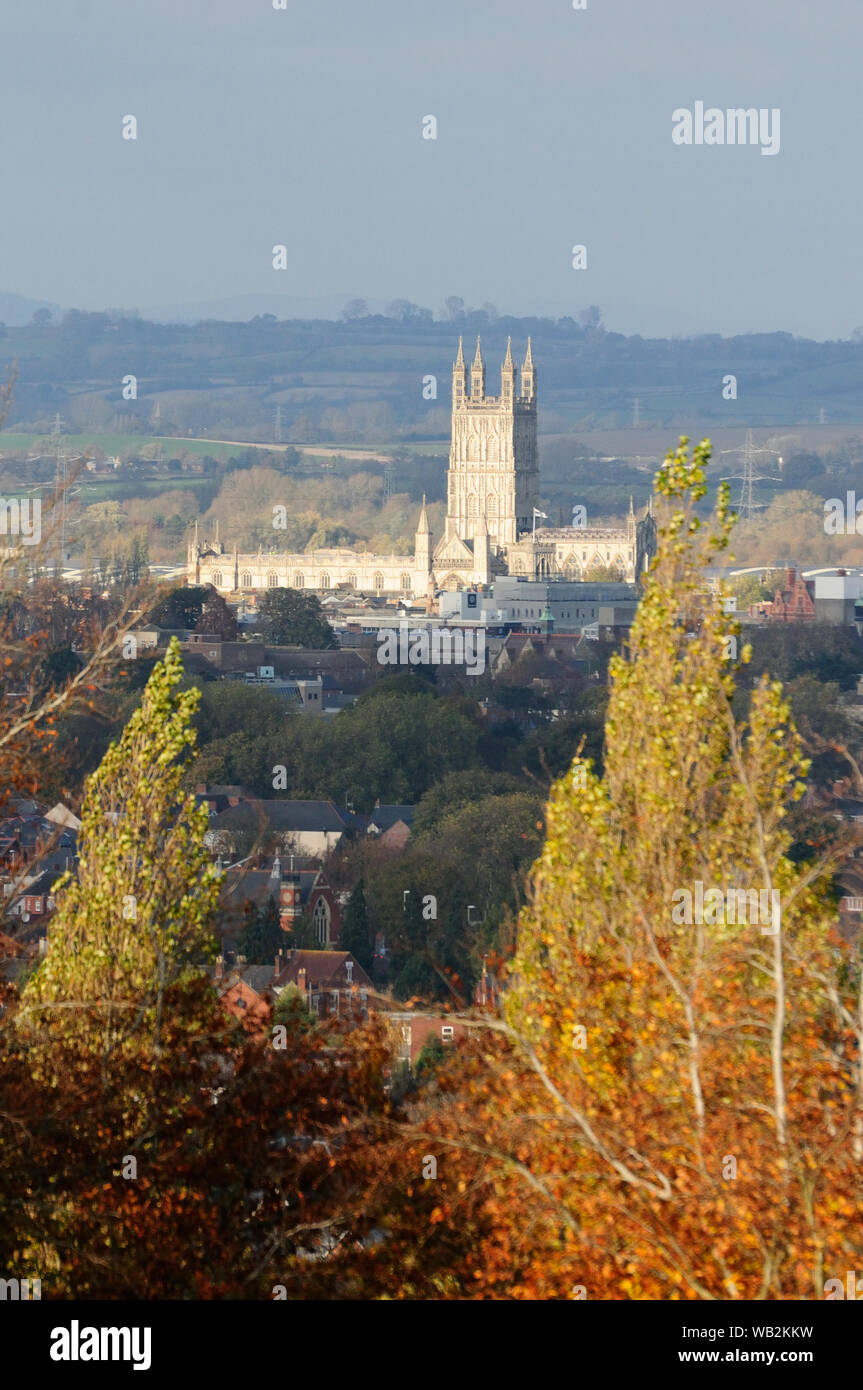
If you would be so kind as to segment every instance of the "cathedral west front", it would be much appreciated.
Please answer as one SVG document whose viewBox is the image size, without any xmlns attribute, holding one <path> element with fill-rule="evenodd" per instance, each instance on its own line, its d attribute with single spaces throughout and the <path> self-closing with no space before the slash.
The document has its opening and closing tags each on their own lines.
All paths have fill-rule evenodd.
<svg viewBox="0 0 863 1390">
<path fill-rule="evenodd" d="M 256 553 L 229 552 L 220 540 L 199 542 L 196 535 L 187 550 L 187 577 L 190 584 L 211 584 L 226 597 L 274 587 L 291 587 L 323 593 L 334 590 L 423 600 L 438 591 L 488 585 L 497 574 L 576 581 L 611 569 L 630 582 L 643 570 L 654 548 L 654 524 L 649 512 L 637 523 L 631 505 L 625 527 L 539 527 L 536 521 L 546 519 L 538 509 L 537 382 L 530 341 L 520 370 L 514 363 L 510 341 L 501 368 L 500 395 L 488 395 L 480 339 L 468 371 L 460 338 L 452 380 L 452 422 L 447 485 L 447 509 L 443 535 L 434 543 L 423 498 L 412 555 L 376 554 L 342 547 L 298 553 L 259 549 Z"/>
</svg>

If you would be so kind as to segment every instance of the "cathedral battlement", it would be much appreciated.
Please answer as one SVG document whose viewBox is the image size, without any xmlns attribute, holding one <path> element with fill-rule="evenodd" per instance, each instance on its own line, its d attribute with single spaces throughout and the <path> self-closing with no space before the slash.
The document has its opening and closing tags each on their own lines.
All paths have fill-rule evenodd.
<svg viewBox="0 0 863 1390">
<path fill-rule="evenodd" d="M 216 530 L 214 541 L 199 543 L 197 527 L 187 555 L 189 583 L 213 585 L 225 595 L 285 586 L 322 592 L 336 590 L 424 599 L 436 590 L 488 585 L 496 574 L 589 580 L 592 571 L 611 569 L 632 582 L 655 549 L 655 526 L 649 509 L 637 523 L 632 508 L 624 528 L 548 528 L 534 532 L 538 496 L 537 377 L 529 338 L 522 367 L 515 366 L 510 339 L 501 368 L 501 393 L 497 396 L 486 395 L 486 371 L 479 337 L 470 369 L 466 365 L 461 338 L 453 368 L 451 441 L 447 479 L 447 507 L 443 537 L 434 546 L 424 497 L 412 555 L 379 555 L 341 547 L 295 554 L 261 549 L 252 554 L 228 553 Z"/>
</svg>

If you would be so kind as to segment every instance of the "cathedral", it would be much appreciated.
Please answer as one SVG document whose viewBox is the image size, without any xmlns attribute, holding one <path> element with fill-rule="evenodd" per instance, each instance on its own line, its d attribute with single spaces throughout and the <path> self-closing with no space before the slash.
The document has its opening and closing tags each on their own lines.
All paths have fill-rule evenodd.
<svg viewBox="0 0 863 1390">
<path fill-rule="evenodd" d="M 293 553 L 259 549 L 256 553 L 229 552 L 218 538 L 200 543 L 196 534 L 187 551 L 188 583 L 211 584 L 225 596 L 277 587 L 426 599 L 438 591 L 486 585 L 502 574 L 541 579 L 589 580 L 594 572 L 612 570 L 630 582 L 645 569 L 655 548 L 655 526 L 650 508 L 637 522 L 631 504 L 625 527 L 536 527 L 537 518 L 546 519 L 538 509 L 537 378 L 529 340 L 521 369 L 514 364 L 510 341 L 502 367 L 500 395 L 488 395 L 480 339 L 468 374 L 460 338 L 452 382 L 452 426 L 447 483 L 447 509 L 443 536 L 434 545 L 424 498 L 411 554 L 378 554 L 342 548 Z"/>
</svg>

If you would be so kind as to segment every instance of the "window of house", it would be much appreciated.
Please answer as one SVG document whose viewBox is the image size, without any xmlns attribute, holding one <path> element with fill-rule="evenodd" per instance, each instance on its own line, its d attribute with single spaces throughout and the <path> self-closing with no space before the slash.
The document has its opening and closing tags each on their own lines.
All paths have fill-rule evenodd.
<svg viewBox="0 0 863 1390">
<path fill-rule="evenodd" d="M 454 1039 L 454 1027 L 450 1025 L 442 1026 L 441 1033 L 442 1041 L 447 1042 L 452 1042 Z"/>
</svg>

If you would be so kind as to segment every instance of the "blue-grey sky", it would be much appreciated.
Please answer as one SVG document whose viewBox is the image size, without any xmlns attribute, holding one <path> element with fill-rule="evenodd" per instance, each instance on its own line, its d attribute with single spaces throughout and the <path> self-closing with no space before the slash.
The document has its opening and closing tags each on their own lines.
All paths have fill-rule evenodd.
<svg viewBox="0 0 863 1390">
<path fill-rule="evenodd" d="M 0 20 L 0 189 L 0 290 L 84 308 L 168 306 L 258 296 L 310 302 L 405 297 L 439 311 L 446 295 L 496 303 L 501 312 L 567 314 L 598 303 L 609 329 L 646 335 L 785 330 L 818 338 L 846 337 L 863 319 L 860 54 L 863 43 L 861 0 L 588 0 L 584 11 L 565 0 L 293 0 L 281 11 L 266 0 L 4 0 Z M 672 112 L 701 100 L 706 106 L 780 108 L 782 148 L 773 158 L 750 146 L 676 146 L 672 141 Z M 272 270 L 273 244 L 288 246 L 288 270 Z M 138 141 L 121 139 L 122 117 L 137 117 Z M 575 243 L 588 246 L 588 269 L 572 270 Z M 438 139 L 421 138 L 425 115 L 438 119 Z"/>
</svg>

